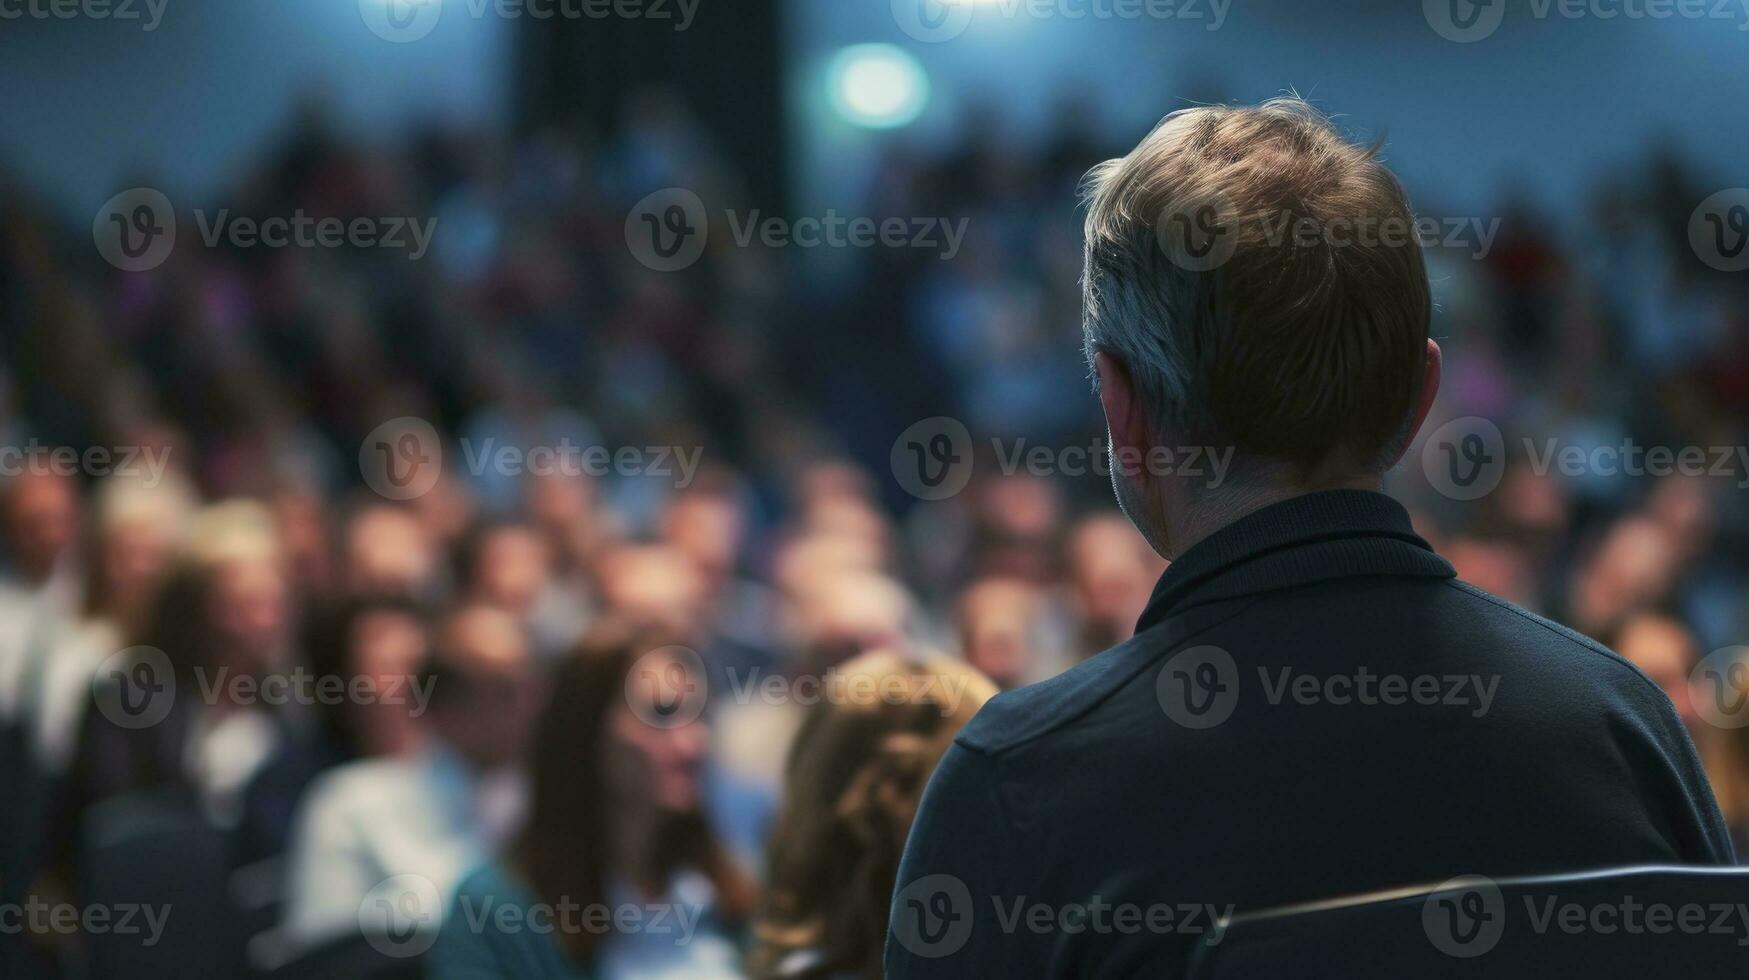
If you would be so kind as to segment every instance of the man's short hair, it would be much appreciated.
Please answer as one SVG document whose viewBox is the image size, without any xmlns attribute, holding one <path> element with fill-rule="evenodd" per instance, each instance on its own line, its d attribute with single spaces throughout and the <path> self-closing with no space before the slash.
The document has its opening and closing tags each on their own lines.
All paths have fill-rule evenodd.
<svg viewBox="0 0 1749 980">
<path fill-rule="evenodd" d="M 1129 155 L 1095 166 L 1085 181 L 1084 340 L 1087 358 L 1103 351 L 1126 366 L 1160 441 L 1234 449 L 1234 472 L 1303 482 L 1385 470 L 1402 450 L 1423 380 L 1432 300 L 1409 200 L 1372 149 L 1349 143 L 1323 114 L 1298 98 L 1280 98 L 1253 108 L 1203 107 L 1169 114 Z"/>
</svg>

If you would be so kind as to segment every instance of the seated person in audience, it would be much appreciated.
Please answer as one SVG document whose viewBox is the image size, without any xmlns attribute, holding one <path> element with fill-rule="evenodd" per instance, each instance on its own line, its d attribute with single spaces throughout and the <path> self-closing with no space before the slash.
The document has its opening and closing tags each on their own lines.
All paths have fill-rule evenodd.
<svg viewBox="0 0 1749 980">
<path fill-rule="evenodd" d="M 1076 659 L 1083 659 L 1128 639 L 1164 566 L 1132 524 L 1117 512 L 1103 512 L 1083 518 L 1071 531 L 1063 549 L 1067 573 L 1066 598 L 1075 626 Z"/>
<path fill-rule="evenodd" d="M 77 815 L 96 802 L 139 789 L 168 786 L 191 789 L 208 820 L 234 834 L 239 862 L 268 857 L 283 851 L 297 799 L 321 766 L 320 755 L 291 716 L 296 708 L 263 695 L 262 679 L 294 668 L 288 628 L 290 598 L 282 552 L 269 514 L 255 503 L 233 502 L 212 506 L 194 517 L 183 549 L 156 600 L 148 628 L 133 646 L 150 650 L 170 668 L 171 677 L 158 677 L 156 664 L 108 666 L 95 680 L 94 694 L 99 710 L 86 712 L 75 756 L 58 794 L 58 813 L 50 822 L 51 831 L 74 835 Z M 152 720 L 159 705 L 167 706 L 161 718 Z M 130 705 L 140 710 L 135 715 L 119 710 Z"/>
<path fill-rule="evenodd" d="M 753 974 L 765 980 L 879 980 L 893 879 L 918 801 L 931 772 L 959 730 L 997 690 L 987 679 L 961 662 L 941 657 L 909 658 L 887 650 L 860 656 L 836 668 L 841 697 L 820 699 L 809 711 L 787 761 L 785 804 L 770 846 L 766 899 L 757 922 Z"/>
<path fill-rule="evenodd" d="M 138 638 L 148 626 L 160 589 L 170 572 L 193 506 L 193 491 L 180 481 L 168 479 L 153 486 L 133 477 L 111 476 L 98 485 L 94 495 L 94 528 L 88 539 L 79 617 L 52 635 L 43 649 L 46 659 L 31 665 L 35 680 L 26 693 L 26 710 L 32 715 L 36 758 L 47 772 L 59 774 L 68 765 L 91 698 L 92 677 L 103 661 Z"/>
<path fill-rule="evenodd" d="M 341 535 L 340 574 L 341 599 L 387 596 L 418 600 L 430 599 L 438 588 L 440 567 L 437 548 L 417 513 L 407 506 L 369 498 L 349 513 Z"/>
<path fill-rule="evenodd" d="M 71 623 L 79 598 L 77 557 L 81 502 L 76 482 L 66 476 L 24 466 L 21 471 L 0 481 L 0 726 L 16 723 L 29 679 L 31 660 L 42 635 Z"/>
<path fill-rule="evenodd" d="M 1039 646 L 1044 625 L 1042 602 L 1037 588 L 1023 579 L 992 577 L 975 582 L 961 594 L 957 607 L 956 623 L 962 655 L 968 663 L 1003 689 L 1010 689 L 1038 679 L 1043 659 Z"/>
<path fill-rule="evenodd" d="M 1690 730 L 1727 827 L 1731 833 L 1739 861 L 1749 861 L 1749 648 L 1727 649 L 1702 662 L 1695 636 L 1680 620 L 1658 613 L 1641 613 L 1626 621 L 1615 640 L 1616 649 L 1663 689 Z"/>
<path fill-rule="evenodd" d="M 435 977 L 588 977 L 611 980 L 664 977 L 723 978 L 740 976 L 738 934 L 754 904 L 754 885 L 721 844 L 705 810 L 701 779 L 710 733 L 699 715 L 706 704 L 696 667 L 668 646 L 667 634 L 634 630 L 612 621 L 598 628 L 556 668 L 551 695 L 535 731 L 529 818 L 503 858 L 480 867 L 462 880 L 427 961 Z M 507 923 L 551 923 L 539 930 Z"/>
<path fill-rule="evenodd" d="M 368 758 L 333 769 L 312 786 L 299 816 L 289 858 L 287 908 L 282 932 L 292 949 L 306 949 L 359 931 L 359 907 L 373 888 L 394 875 L 421 875 L 444 895 L 467 870 L 496 852 L 520 821 L 525 805 L 525 781 L 521 764 L 538 691 L 524 632 L 509 614 L 479 605 L 455 611 L 441 626 L 421 692 L 405 691 L 406 698 L 427 697 L 427 744 L 414 754 Z"/>
<path fill-rule="evenodd" d="M 1657 684 L 1603 645 L 1470 585 L 1413 530 L 1407 510 L 1382 492 L 1384 476 L 1406 456 L 1439 391 L 1442 352 L 1429 335 L 1432 304 L 1426 262 L 1414 236 L 1276 237 L 1269 229 L 1292 218 L 1326 228 L 1407 227 L 1414 215 L 1395 175 L 1301 99 L 1279 99 L 1258 107 L 1200 107 L 1171 114 L 1127 156 L 1098 166 L 1088 178 L 1083 283 L 1085 351 L 1108 430 L 1118 504 L 1168 566 L 1128 639 L 1047 681 L 996 696 L 959 735 L 930 779 L 897 876 L 885 965 L 889 977 L 1094 976 L 1127 953 L 1145 950 L 1156 963 L 1185 952 L 1198 936 L 1149 930 L 1130 935 L 1019 926 L 1010 915 L 1088 906 L 1118 871 L 1158 868 L 1160 901 L 1243 911 L 1468 876 L 1554 875 L 1629 864 L 1732 864 L 1734 848 L 1686 728 Z M 1612 577 L 1590 595 L 1590 623 L 1665 597 L 1675 564 L 1656 554 L 1651 569 Z M 1426 471 L 1454 495 L 1482 480 L 1491 452 L 1475 434 L 1428 447 Z M 1663 539 L 1630 526 L 1606 551 L 1613 563 Z M 1220 475 L 1162 464 L 1190 453 L 1223 461 Z"/>
<path fill-rule="evenodd" d="M 340 763 L 362 758 L 411 754 L 424 746 L 427 730 L 423 715 L 429 706 L 430 678 L 419 677 L 430 658 L 427 618 L 418 606 L 408 599 L 392 596 L 350 600 L 327 615 L 315 630 L 310 647 L 310 661 L 320 683 L 350 692 L 340 698 L 320 700 L 316 707 L 330 757 Z M 363 698 L 350 696 L 353 690 L 364 692 Z"/>
</svg>

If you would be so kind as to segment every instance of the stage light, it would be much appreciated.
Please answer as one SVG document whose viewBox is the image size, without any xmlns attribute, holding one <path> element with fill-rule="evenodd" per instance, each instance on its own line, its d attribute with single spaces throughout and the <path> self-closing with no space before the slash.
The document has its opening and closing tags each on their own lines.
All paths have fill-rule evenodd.
<svg viewBox="0 0 1749 980">
<path fill-rule="evenodd" d="M 919 116 L 928 103 L 930 92 L 928 77 L 916 59 L 900 48 L 886 44 L 859 44 L 845 48 L 834 57 L 827 71 L 828 95 L 835 109 L 850 122 L 867 128 L 895 128 L 909 124 Z"/>
</svg>

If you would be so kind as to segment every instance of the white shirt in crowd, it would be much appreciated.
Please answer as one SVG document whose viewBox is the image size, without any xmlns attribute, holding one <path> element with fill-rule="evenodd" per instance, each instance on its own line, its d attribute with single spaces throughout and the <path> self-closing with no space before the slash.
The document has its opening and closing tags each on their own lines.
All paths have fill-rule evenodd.
<svg viewBox="0 0 1749 980">
<path fill-rule="evenodd" d="M 422 875 L 446 900 L 463 876 L 496 854 L 520 823 L 526 804 L 526 777 L 511 769 L 479 775 L 447 746 L 437 743 L 411 756 L 362 760 L 340 766 L 320 777 L 310 788 L 297 819 L 289 851 L 288 890 L 282 937 L 295 949 L 308 949 L 360 931 L 360 906 L 372 889 L 393 875 Z"/>
</svg>

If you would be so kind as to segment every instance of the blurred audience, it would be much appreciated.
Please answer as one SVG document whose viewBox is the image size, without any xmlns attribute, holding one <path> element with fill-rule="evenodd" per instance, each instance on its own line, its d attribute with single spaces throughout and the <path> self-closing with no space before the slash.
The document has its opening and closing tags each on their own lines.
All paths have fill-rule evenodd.
<svg viewBox="0 0 1749 980">
<path fill-rule="evenodd" d="M 451 129 L 366 148 L 308 116 L 234 182 L 238 213 L 439 216 L 431 257 L 419 263 L 346 249 L 179 247 L 157 270 L 122 274 L 92 255 L 89 226 L 55 228 L 23 189 L 0 182 L 0 448 L 36 447 L 0 474 L 0 736 L 13 786 L 0 890 L 69 894 L 110 805 L 170 794 L 238 868 L 264 868 L 279 957 L 358 932 L 360 901 L 389 876 L 414 873 L 461 894 L 512 901 L 696 902 L 710 909 L 705 942 L 677 951 L 647 936 L 442 935 L 437 962 L 584 969 L 606 976 L 732 971 L 756 902 L 741 865 L 770 868 L 755 967 L 768 976 L 864 976 L 883 907 L 876 883 L 951 718 L 805 704 L 795 693 L 835 672 L 904 670 L 883 651 L 950 646 L 1004 688 L 1044 677 L 1127 638 L 1165 565 L 1111 506 L 1110 480 L 1094 470 L 1031 473 L 1023 449 L 1102 445 L 1096 403 L 1065 350 L 1078 344 L 1080 243 L 1069 197 L 1079 173 L 1111 152 L 1070 116 L 1046 145 L 1031 149 L 984 125 L 942 154 L 897 146 L 866 192 L 868 214 L 967 217 L 965 248 L 952 262 L 920 249 L 872 249 L 846 257 L 729 246 L 723 235 L 684 273 L 653 273 L 625 249 L 624 216 L 643 195 L 676 183 L 733 196 L 737 183 L 696 118 L 670 110 L 659 133 L 550 130 L 522 139 Z M 1500 487 L 1477 502 L 1440 495 L 1412 452 L 1388 485 L 1467 578 L 1613 644 L 1658 683 L 1685 714 L 1731 824 L 1749 843 L 1749 741 L 1695 706 L 1719 695 L 1695 665 L 1749 635 L 1749 474 L 1577 476 L 1537 463 L 1546 445 L 1744 446 L 1749 415 L 1749 280 L 1707 273 L 1678 234 L 1701 190 L 1676 168 L 1628 163 L 1590 211 L 1557 223 L 1514 199 L 1493 254 L 1428 250 L 1447 376 L 1437 413 L 1495 420 L 1509 445 Z M 710 722 L 662 729 L 619 693 L 638 653 L 578 641 L 622 621 L 697 653 Z M 888 461 L 899 432 L 937 414 L 962 420 L 974 436 L 974 476 L 958 496 L 923 504 L 906 496 Z M 368 432 L 406 415 L 429 422 L 443 443 L 432 488 L 406 501 L 375 495 L 358 461 Z M 165 469 L 70 476 L 30 464 L 60 446 L 138 448 L 167 458 Z M 171 681 L 164 719 L 131 729 L 98 708 Z M 302 678 L 406 696 L 268 699 L 264 682 Z M 50 956 L 49 973 L 77 964 L 76 938 Z M 865 793 L 877 779 L 901 780 L 876 804 Z M 548 715 L 530 732 L 542 688 L 551 685 Z M 538 469 L 547 457 L 591 465 Z"/>
</svg>

